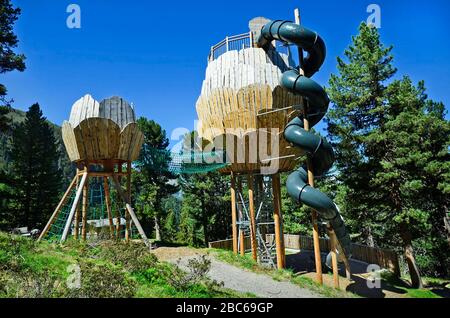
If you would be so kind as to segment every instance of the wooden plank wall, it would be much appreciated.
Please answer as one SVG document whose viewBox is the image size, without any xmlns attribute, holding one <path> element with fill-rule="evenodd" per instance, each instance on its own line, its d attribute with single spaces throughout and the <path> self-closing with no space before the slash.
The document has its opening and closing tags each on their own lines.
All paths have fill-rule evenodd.
<svg viewBox="0 0 450 318">
<path fill-rule="evenodd" d="M 211 248 L 229 250 L 233 251 L 233 240 L 231 239 L 227 240 L 225 240 L 210 242 L 208 243 L 208 247 Z M 244 244 L 246 250 L 250 250 L 251 248 L 251 240 L 249 236 L 247 237 L 245 237 Z"/>
<path fill-rule="evenodd" d="M 389 269 L 399 276 L 400 274 L 400 269 L 398 255 L 392 250 L 371 247 L 359 244 L 352 244 L 352 259 L 360 260 L 369 264 L 376 264 L 383 268 Z M 313 250 L 314 245 L 312 237 L 285 234 L 284 238 L 285 240 L 285 247 L 287 248 L 299 250 Z M 320 238 L 320 250 L 323 252 L 330 252 L 330 239 Z M 271 234 L 266 236 L 269 242 L 273 241 L 275 235 Z"/>
<path fill-rule="evenodd" d="M 365 262 L 369 264 L 376 264 L 383 268 L 388 269 L 397 275 L 400 275 L 400 269 L 398 256 L 394 251 L 386 249 L 374 248 L 358 244 L 353 244 L 353 252 L 352 259 L 353 259 Z M 288 235 L 286 233 L 284 237 L 285 241 L 285 248 L 300 250 L 313 250 L 313 238 L 311 237 L 296 235 Z M 208 245 L 211 248 L 230 250 L 234 249 L 232 239 L 210 242 Z M 322 252 L 328 253 L 330 250 L 330 244 L 328 239 L 320 238 L 320 247 Z M 246 249 L 250 249 L 251 247 L 250 237 L 246 237 L 245 242 Z M 266 237 L 268 242 L 273 242 L 274 234 L 268 234 Z"/>
</svg>

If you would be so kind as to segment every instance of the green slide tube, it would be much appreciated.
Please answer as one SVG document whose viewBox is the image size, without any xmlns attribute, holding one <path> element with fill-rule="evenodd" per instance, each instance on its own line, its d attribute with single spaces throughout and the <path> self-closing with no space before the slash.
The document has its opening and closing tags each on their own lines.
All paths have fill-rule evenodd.
<svg viewBox="0 0 450 318">
<path fill-rule="evenodd" d="M 308 118 L 311 128 L 320 122 L 328 111 L 329 101 L 328 95 L 322 86 L 310 79 L 320 68 L 324 62 L 326 54 L 325 43 L 317 33 L 289 21 L 274 20 L 263 26 L 258 42 L 258 46 L 269 50 L 272 41 L 276 40 L 296 45 L 308 53 L 302 66 L 305 76 L 301 75 L 298 70 L 292 69 L 285 72 L 281 78 L 281 85 L 292 93 L 303 96 L 308 104 Z M 289 176 L 287 182 L 287 189 L 290 196 L 317 211 L 321 218 L 330 223 L 334 230 L 344 253 L 347 257 L 351 257 L 351 240 L 343 220 L 336 205 L 327 195 L 308 184 L 308 175 L 305 167 L 302 167 Z M 321 176 L 329 171 L 335 160 L 333 149 L 325 139 L 311 132 L 304 129 L 303 115 L 293 119 L 286 127 L 284 133 L 285 139 L 293 145 L 302 149 L 308 153 L 312 161 L 314 176 Z"/>
</svg>

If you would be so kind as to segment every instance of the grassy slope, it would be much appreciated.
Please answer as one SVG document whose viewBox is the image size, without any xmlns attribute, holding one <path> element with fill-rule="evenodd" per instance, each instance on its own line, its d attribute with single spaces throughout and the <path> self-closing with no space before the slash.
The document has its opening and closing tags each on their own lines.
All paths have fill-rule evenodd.
<svg viewBox="0 0 450 318">
<path fill-rule="evenodd" d="M 186 277 L 174 265 L 157 261 L 153 255 L 147 252 L 144 246 L 137 244 L 131 246 L 124 244 L 113 244 L 91 247 L 73 242 L 65 246 L 43 242 L 39 243 L 23 238 L 0 233 L 0 297 L 156 297 L 195 298 L 218 297 L 247 297 L 251 295 L 243 295 L 214 284 L 203 277 L 199 281 L 183 283 L 173 283 L 173 276 L 181 277 L 180 282 Z M 82 290 L 67 290 L 66 283 L 71 274 L 69 266 L 75 264 L 80 264 L 82 275 Z"/>
</svg>

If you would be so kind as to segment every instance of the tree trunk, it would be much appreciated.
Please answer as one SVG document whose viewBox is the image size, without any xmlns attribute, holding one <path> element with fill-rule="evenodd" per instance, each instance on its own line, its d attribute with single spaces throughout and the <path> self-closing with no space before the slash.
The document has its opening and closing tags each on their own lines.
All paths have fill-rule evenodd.
<svg viewBox="0 0 450 318">
<path fill-rule="evenodd" d="M 448 213 L 446 211 L 446 214 L 443 219 L 445 231 L 446 232 L 447 240 L 447 241 L 450 246 L 450 217 Z"/>
<path fill-rule="evenodd" d="M 419 289 L 423 288 L 423 285 L 420 273 L 415 260 L 413 247 L 412 244 L 412 238 L 410 233 L 407 228 L 407 225 L 400 225 L 401 236 L 404 243 L 404 247 L 405 257 L 407 262 L 410 275 L 411 279 L 412 287 Z"/>
<path fill-rule="evenodd" d="M 161 234 L 160 230 L 159 221 L 156 215 L 154 218 L 155 227 L 154 225 L 155 233 L 155 240 L 157 241 L 161 241 Z"/>
<path fill-rule="evenodd" d="M 371 227 L 369 227 L 371 226 L 367 227 L 367 239 L 366 241 L 368 246 L 371 247 L 375 247 L 375 243 L 374 238 L 372 234 Z"/>
</svg>

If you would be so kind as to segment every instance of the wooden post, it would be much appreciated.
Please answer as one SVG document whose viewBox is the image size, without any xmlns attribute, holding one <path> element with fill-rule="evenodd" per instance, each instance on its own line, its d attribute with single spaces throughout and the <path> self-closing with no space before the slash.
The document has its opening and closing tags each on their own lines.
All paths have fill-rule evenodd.
<svg viewBox="0 0 450 318">
<path fill-rule="evenodd" d="M 61 210 L 61 209 L 66 202 L 70 193 L 75 185 L 77 180 L 77 176 L 75 176 L 65 193 L 58 204 L 58 205 L 54 211 L 50 219 L 43 230 L 38 239 L 38 241 L 42 240 L 48 232 L 51 226 L 54 222 L 58 216 Z"/>
<path fill-rule="evenodd" d="M 254 201 L 254 178 L 252 174 L 248 174 L 248 189 L 249 203 L 250 225 L 250 231 L 252 250 L 252 257 L 256 262 L 257 260 L 257 251 L 256 230 L 255 210 Z"/>
<path fill-rule="evenodd" d="M 323 284 L 322 269 L 321 257 L 320 250 L 320 243 L 318 227 L 318 216 L 317 211 L 312 210 L 313 233 L 314 249 L 316 270 L 317 280 L 319 284 Z M 308 157 L 307 162 L 308 178 L 308 182 L 311 187 L 314 187 L 314 178 L 312 162 L 310 157 Z M 308 117 L 307 103 L 303 98 L 304 118 L 304 129 L 309 132 L 310 129 Z M 295 20 L 296 24 L 300 25 L 301 23 L 300 14 L 298 9 L 295 9 Z M 298 52 L 299 56 L 300 65 L 301 68 L 303 66 L 303 51 L 299 46 Z M 304 76 L 304 70 L 300 68 L 300 74 Z"/>
<path fill-rule="evenodd" d="M 81 233 L 83 242 L 84 241 L 86 241 L 87 235 L 87 216 L 89 201 L 89 197 L 88 199 L 89 193 L 89 175 L 83 187 L 83 200 L 82 205 L 83 203 L 82 210 L 82 233 Z M 86 168 L 86 172 L 87 170 L 89 168 Z"/>
<path fill-rule="evenodd" d="M 116 236 L 119 240 L 121 237 L 121 222 L 120 205 L 118 204 L 115 206 L 117 207 L 116 216 Z M 120 163 L 116 166 L 118 166 L 118 171 L 119 175 L 118 180 L 120 186 L 121 183 L 122 165 L 122 163 Z M 120 200 L 120 196 L 119 195 L 117 199 Z"/>
<path fill-rule="evenodd" d="M 105 200 L 106 207 L 108 216 L 109 224 L 110 235 L 111 239 L 115 239 L 114 226 L 112 214 L 111 205 L 111 201 L 109 187 L 108 179 L 107 177 L 103 177 L 104 186 Z"/>
<path fill-rule="evenodd" d="M 83 189 L 86 182 L 88 182 L 88 175 L 87 170 L 83 175 L 82 179 L 81 180 L 79 189 L 78 189 L 67 220 L 63 232 L 61 239 L 61 242 L 63 242 L 67 239 L 68 233 L 70 229 L 71 223 L 72 223 L 76 208 L 82 194 L 82 189 Z"/>
<path fill-rule="evenodd" d="M 328 224 L 328 230 L 330 241 L 330 250 L 332 258 L 332 265 L 333 275 L 334 287 L 339 289 L 340 288 L 339 275 L 338 263 L 337 256 L 337 238 L 334 231 L 332 227 Z"/>
<path fill-rule="evenodd" d="M 236 201 L 236 192 L 235 188 L 236 184 L 235 180 L 235 176 L 232 172 L 231 175 L 231 185 L 230 189 L 231 195 L 231 202 L 232 222 L 232 228 L 233 248 L 233 253 L 236 254 L 238 253 L 238 242 L 237 223 L 236 225 L 237 220 Z"/>
<path fill-rule="evenodd" d="M 127 193 L 127 200 L 131 205 L 131 163 L 129 160 L 127 163 L 127 183 L 126 187 Z M 130 215 L 126 209 L 126 223 L 125 236 L 126 242 L 129 242 L 130 238 L 130 228 L 131 230 L 130 221 Z"/>
<path fill-rule="evenodd" d="M 284 240 L 283 225 L 281 211 L 281 196 L 280 175 L 276 174 L 272 176 L 273 198 L 274 212 L 275 234 L 276 249 L 277 261 L 277 266 L 279 270 L 285 268 L 285 255 Z"/>
<path fill-rule="evenodd" d="M 127 202 L 128 200 L 122 189 L 118 179 L 117 175 L 113 174 L 112 179 L 113 179 L 113 183 L 119 195 L 125 203 L 127 212 L 129 213 L 131 217 L 133 222 L 138 230 L 143 240 L 145 245 L 151 249 L 151 244 L 142 228 L 140 223 L 135 214 L 129 202 Z"/>
<path fill-rule="evenodd" d="M 245 256 L 245 234 L 241 226 L 241 228 L 239 231 L 240 250 L 240 254 L 241 256 Z M 241 177 L 238 177 L 237 180 L 238 181 L 237 183 L 238 193 L 241 193 L 242 195 L 242 181 Z M 243 217 L 243 212 L 241 208 L 239 212 L 240 214 L 240 219 L 242 223 Z"/>
<path fill-rule="evenodd" d="M 79 229 L 80 213 L 80 209 L 79 205 L 77 205 L 75 215 L 75 221 L 74 232 L 74 236 L 75 240 L 78 240 L 79 238 Z M 80 171 L 78 167 L 76 171 L 77 175 L 76 174 L 77 182 L 77 191 L 80 185 L 80 179 L 79 175 Z"/>
</svg>

